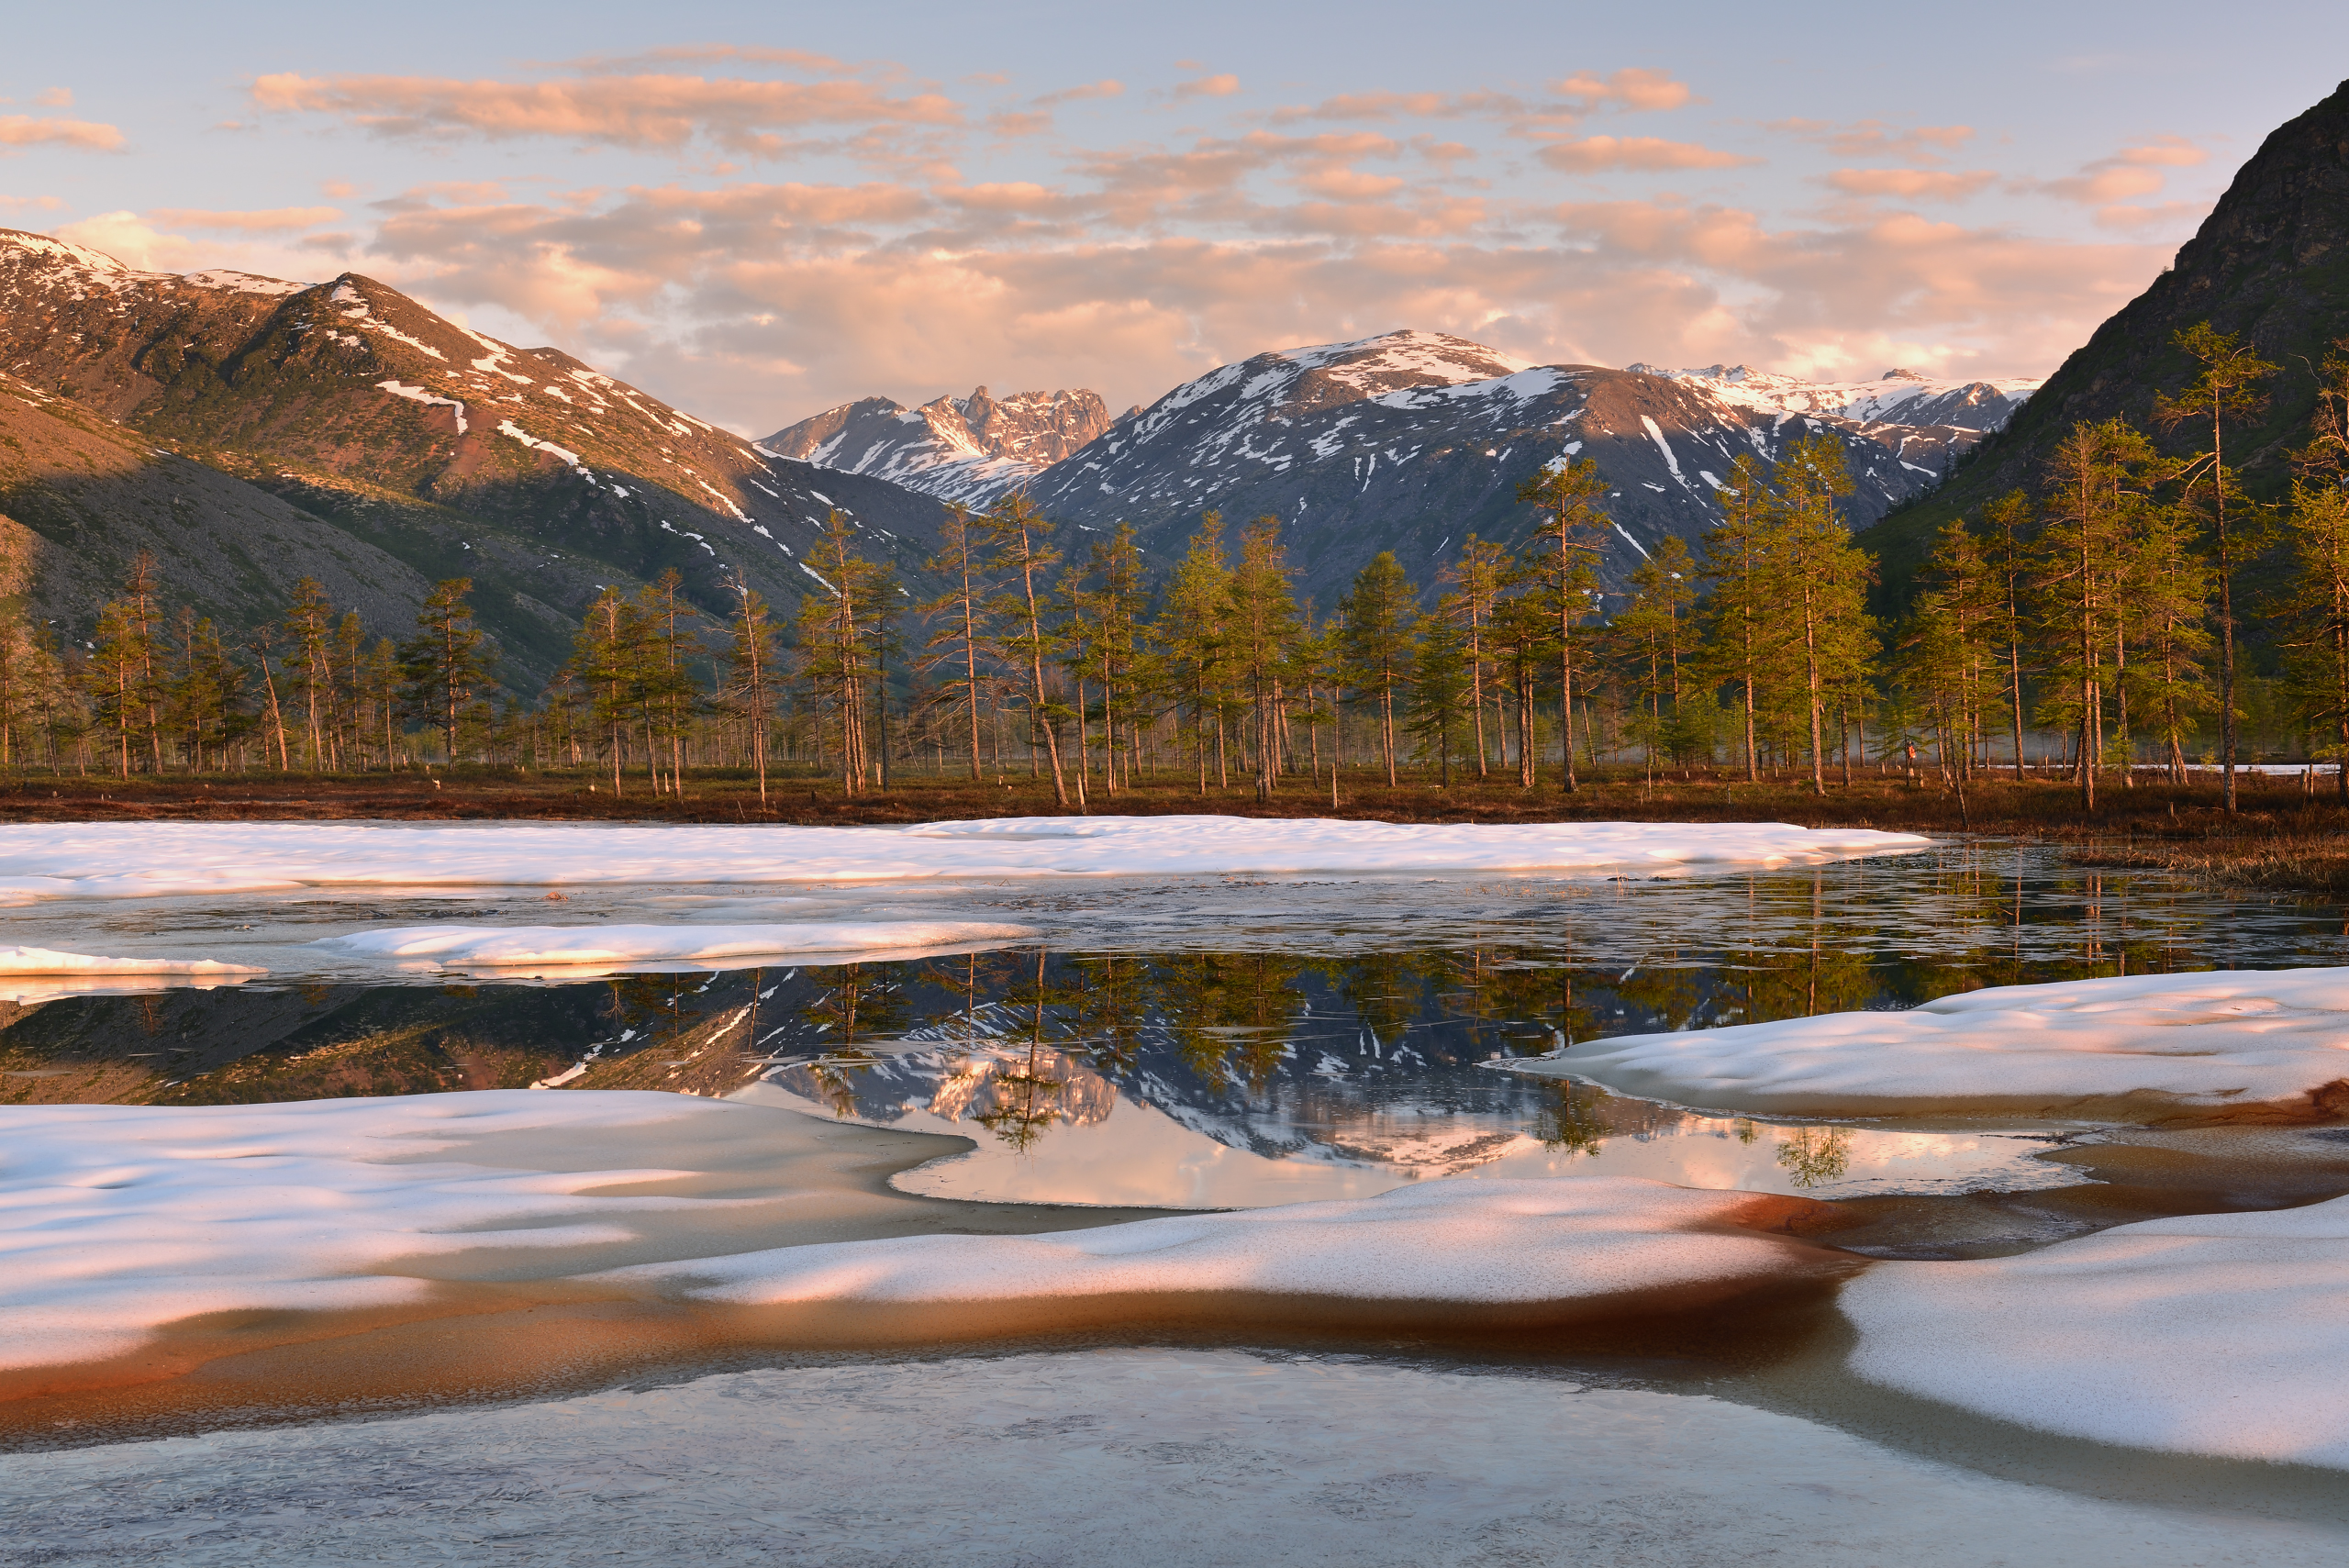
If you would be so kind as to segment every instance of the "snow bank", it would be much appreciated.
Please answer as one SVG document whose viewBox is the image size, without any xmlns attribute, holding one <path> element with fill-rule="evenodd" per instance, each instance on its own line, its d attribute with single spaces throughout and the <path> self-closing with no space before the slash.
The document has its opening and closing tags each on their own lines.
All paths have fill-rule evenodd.
<svg viewBox="0 0 2349 1568">
<path fill-rule="evenodd" d="M 553 1128 L 592 1142 L 599 1131 L 671 1121 L 689 1139 L 701 1118 L 758 1112 L 656 1092 L 557 1095 L 515 1090 L 221 1107 L 0 1106 L 0 1366 L 24 1367 L 99 1358 L 133 1349 L 149 1328 L 194 1315 L 242 1308 L 328 1308 L 389 1305 L 424 1294 L 426 1281 L 378 1273 L 402 1262 L 484 1247 L 560 1247 L 625 1237 L 610 1216 L 674 1207 L 694 1200 L 576 1196 L 588 1190 L 673 1173 L 607 1171 L 553 1174 L 430 1159 L 461 1140 Z"/>
<path fill-rule="evenodd" d="M 2080 1114 L 2131 1098 L 2144 1111 L 2285 1103 L 2309 1112 L 2310 1095 L 2349 1078 L 2349 968 L 2163 974 L 1993 988 L 1943 998 L 1904 1012 L 1855 1012 L 1691 1031 L 1605 1039 L 1515 1066 L 1520 1072 L 1583 1078 L 1639 1096 L 1719 1108 L 1780 1114 L 1878 1114 L 1933 1108 Z"/>
<path fill-rule="evenodd" d="M 30 947 L 0 947 L 0 977 L 107 975 L 239 976 L 266 973 L 265 970 L 210 961 L 102 957 Z"/>
<path fill-rule="evenodd" d="M 432 961 L 444 967 L 587 966 L 656 961 L 686 961 L 724 967 L 725 961 L 785 954 L 892 951 L 988 944 L 1033 937 L 1033 929 L 1017 925 L 963 922 L 901 921 L 744 925 L 610 925 L 560 927 L 499 927 L 451 923 L 387 929 L 318 940 L 309 945 L 362 956 Z"/>
<path fill-rule="evenodd" d="M 239 984 L 250 977 L 266 973 L 267 970 L 206 960 L 133 959 L 89 955 L 17 945 L 0 949 L 0 1002 L 28 1006 L 74 995 L 150 990 L 180 986 L 208 987 Z"/>
<path fill-rule="evenodd" d="M 0 904 L 72 896 L 113 897 L 268 891 L 316 886 L 581 885 L 858 882 L 972 877 L 1631 872 L 1664 875 L 1698 868 L 1807 864 L 1929 848 L 1928 838 L 1861 829 L 1809 829 L 1781 824 L 1653 824 L 1409 825 L 1197 816 L 1146 817 L 1039 817 L 860 828 L 708 825 L 655 827 L 546 822 L 453 825 L 311 823 L 28 824 L 0 827 Z"/>
<path fill-rule="evenodd" d="M 1956 1263 L 1882 1262 L 1846 1287 L 1841 1304 L 1861 1333 L 1851 1364 L 1858 1375 L 1909 1393 L 2053 1432 L 2133 1447 L 2349 1468 L 2349 1382 L 2340 1373 L 2349 1344 L 2349 1198 L 2284 1211 L 2180 1218 L 2127 1225 L 2016 1257 Z"/>
<path fill-rule="evenodd" d="M 1231 1292 L 1400 1301 L 1528 1303 L 1592 1297 L 1799 1272 L 1805 1260 L 1787 1242 L 1732 1229 L 1741 1215 L 1791 1201 L 1601 1177 L 1574 1182 L 1429 1182 L 1365 1200 L 1298 1204 L 1024 1237 L 937 1235 L 803 1246 L 613 1272 L 605 1278 L 681 1286 L 687 1296 L 755 1305 L 820 1302 L 970 1302 L 1133 1294 Z"/>
</svg>

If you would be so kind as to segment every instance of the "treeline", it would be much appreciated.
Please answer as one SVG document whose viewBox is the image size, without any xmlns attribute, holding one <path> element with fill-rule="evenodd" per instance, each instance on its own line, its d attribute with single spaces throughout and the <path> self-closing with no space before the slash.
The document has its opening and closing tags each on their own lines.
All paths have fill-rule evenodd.
<svg viewBox="0 0 2349 1568">
<path fill-rule="evenodd" d="M 1570 789 L 1601 763 L 1799 777 L 1821 792 L 1862 764 L 1933 774 L 1958 790 L 1999 762 L 2021 773 L 2032 744 L 2093 804 L 2101 777 L 2154 764 L 2181 783 L 2197 758 L 2215 760 L 2231 809 L 2247 696 L 2265 698 L 2307 752 L 2349 761 L 2349 348 L 2330 360 L 2288 500 L 2265 505 L 2245 495 L 2232 445 L 2276 368 L 2206 323 L 2176 338 L 2197 373 L 2155 404 L 2182 456 L 2120 420 L 2075 427 L 2038 479 L 1939 535 L 1908 613 L 1887 625 L 1868 610 L 1876 568 L 1839 512 L 1854 484 L 1832 436 L 1795 440 L 1774 466 L 1743 455 L 1717 488 L 1720 520 L 1693 551 L 1674 538 L 1644 551 L 1621 592 L 1601 592 L 1596 562 L 1618 539 L 1596 463 L 1563 459 L 1520 489 L 1541 525 L 1515 548 L 1474 537 L 1425 587 L 1384 552 L 1326 609 L 1297 597 L 1276 517 L 1228 528 L 1209 511 L 1178 559 L 1152 570 L 1130 527 L 1070 539 L 1018 492 L 984 512 L 950 508 L 923 602 L 862 550 L 855 523 L 836 511 L 802 564 L 816 585 L 786 626 L 744 584 L 723 617 L 694 606 L 674 572 L 631 595 L 607 589 L 586 611 L 570 657 L 535 703 L 496 690 L 494 647 L 472 623 L 463 578 L 438 584 L 406 639 L 372 638 L 306 579 L 283 619 L 234 644 L 189 609 L 169 617 L 144 555 L 81 648 L 17 620 L 0 625 L 0 764 L 108 771 L 388 769 L 440 758 L 485 765 L 586 770 L 679 793 L 696 767 L 752 769 L 763 797 L 771 764 L 829 771 L 851 794 L 888 783 L 892 770 L 1048 779 L 1063 808 L 1153 780 L 1210 790 L 1339 789 L 1346 769 L 1397 784 L 1407 768 Z M 2249 680 L 2237 644 L 2244 615 L 2256 615 L 2284 658 L 2279 682 Z M 2243 603 L 2252 567 L 2281 591 Z"/>
</svg>

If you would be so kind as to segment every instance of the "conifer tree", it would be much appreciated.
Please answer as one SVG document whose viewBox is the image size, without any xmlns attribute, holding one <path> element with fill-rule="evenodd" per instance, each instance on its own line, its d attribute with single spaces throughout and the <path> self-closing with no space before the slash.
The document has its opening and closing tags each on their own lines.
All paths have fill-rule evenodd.
<svg viewBox="0 0 2349 1568">
<path fill-rule="evenodd" d="M 1231 573 L 1222 550 L 1220 514 L 1208 510 L 1203 517 L 1163 594 L 1153 638 L 1163 651 L 1167 683 L 1178 706 L 1188 706 L 1199 794 L 1207 794 L 1207 728 L 1212 713 L 1219 744 L 1229 627 L 1231 611 Z"/>
<path fill-rule="evenodd" d="M 1103 692 L 1105 781 L 1111 794 L 1120 787 L 1119 746 L 1130 748 L 1135 726 L 1141 720 L 1140 695 L 1145 588 L 1142 556 L 1131 526 L 1120 522 L 1109 540 L 1096 542 L 1091 551 L 1097 619 L 1095 673 Z"/>
<path fill-rule="evenodd" d="M 292 650 L 287 663 L 289 694 L 300 702 L 305 718 L 306 766 L 312 773 L 327 769 L 333 702 L 331 606 L 319 583 L 306 575 L 298 581 L 284 625 Z"/>
<path fill-rule="evenodd" d="M 2004 695 L 2007 701 L 2016 780 L 2021 781 L 2025 775 L 2024 740 L 2025 665 L 2023 658 L 2031 569 L 2028 539 L 2034 522 L 2031 501 L 2025 492 L 2017 490 L 1987 505 L 1983 512 L 1985 562 L 1993 584 L 1991 639 L 2004 651 Z"/>
<path fill-rule="evenodd" d="M 981 556 L 984 539 L 967 506 L 950 503 L 940 528 L 940 547 L 926 565 L 948 585 L 942 595 L 918 607 L 934 627 L 918 668 L 939 680 L 942 699 L 953 702 L 961 709 L 972 780 L 982 777 L 979 712 L 995 682 L 981 670 L 991 631 L 988 606 L 989 590 Z"/>
<path fill-rule="evenodd" d="M 1523 593 L 1502 599 L 1497 607 L 1490 629 L 1490 646 L 1497 651 L 1500 672 L 1512 695 L 1516 721 L 1520 787 L 1531 790 L 1538 784 L 1537 697 L 1541 682 L 1554 658 L 1550 617 L 1539 593 Z"/>
<path fill-rule="evenodd" d="M 1837 501 L 1853 491 L 1841 441 L 1830 434 L 1797 440 L 1776 470 L 1779 504 L 1763 551 L 1788 627 L 1788 657 L 1799 673 L 1809 732 L 1810 771 L 1813 793 L 1824 795 L 1824 718 L 1835 694 L 1859 684 L 1876 651 L 1874 623 L 1865 612 L 1865 589 L 1873 575 L 1872 561 L 1855 546 L 1837 510 Z"/>
<path fill-rule="evenodd" d="M 833 510 L 812 562 L 829 591 L 829 596 L 811 594 L 802 600 L 799 619 L 802 680 L 813 695 L 819 718 L 829 715 L 840 736 L 842 782 L 847 794 L 860 794 L 873 775 L 872 695 L 878 678 L 882 606 L 892 581 L 886 568 L 866 561 L 856 549 L 852 526 L 845 512 Z"/>
<path fill-rule="evenodd" d="M 1694 600 L 1693 566 L 1684 543 L 1669 535 L 1630 575 L 1631 600 L 1608 627 L 1612 655 L 1630 701 L 1632 732 L 1642 745 L 1647 779 L 1653 782 L 1658 755 L 1674 752 L 1680 739 L 1678 728 L 1682 658 L 1687 651 L 1686 617 Z"/>
<path fill-rule="evenodd" d="M 1243 528 L 1240 561 L 1231 579 L 1230 665 L 1248 699 L 1255 756 L 1256 795 L 1268 801 L 1276 785 L 1282 746 L 1280 720 L 1285 682 L 1301 625 L 1284 552 L 1278 539 L 1279 518 L 1266 514 Z"/>
<path fill-rule="evenodd" d="M 1522 571 L 1505 545 L 1483 539 L 1472 532 L 1464 540 L 1458 560 L 1439 573 L 1439 581 L 1451 584 L 1456 591 L 1445 598 L 1460 625 L 1478 777 L 1489 777 L 1488 749 L 1485 727 L 1485 697 L 1488 662 L 1485 634 L 1502 598 L 1519 581 Z"/>
<path fill-rule="evenodd" d="M 646 733 L 656 795 L 662 787 L 657 758 L 664 749 L 670 759 L 668 784 L 670 793 L 681 795 L 685 738 L 690 729 L 699 694 L 688 662 L 699 644 L 691 635 L 690 623 L 699 617 L 682 595 L 683 579 L 674 569 L 667 569 L 638 593 L 640 622 L 643 634 L 637 696 L 641 722 Z"/>
<path fill-rule="evenodd" d="M 495 650 L 473 624 L 467 598 L 473 584 L 468 577 L 440 581 L 417 611 L 417 635 L 399 645 L 398 654 L 404 695 L 427 724 L 441 729 L 448 761 L 453 766 L 459 755 L 460 728 L 494 667 Z"/>
<path fill-rule="evenodd" d="M 1979 539 L 1959 518 L 1944 526 L 1919 575 L 1920 591 L 1901 643 L 1906 681 L 1928 699 L 1940 759 L 1960 785 L 1971 774 L 1974 743 L 1979 732 L 1980 695 L 1998 626 L 1998 586 Z"/>
<path fill-rule="evenodd" d="M 613 795 L 622 795 L 626 736 L 640 671 L 641 624 L 640 611 L 616 588 L 607 586 L 591 605 L 575 637 L 572 668 L 588 694 L 591 719 L 610 762 Z"/>
<path fill-rule="evenodd" d="M 1440 600 L 1435 614 L 1419 619 L 1411 662 L 1412 680 L 1406 729 L 1415 741 L 1415 756 L 1421 762 L 1432 760 L 1438 763 L 1440 784 L 1448 788 L 1451 756 L 1463 731 L 1464 705 L 1470 692 L 1464 607 Z"/>
<path fill-rule="evenodd" d="M 2076 775 L 2085 808 L 2093 810 L 2104 739 L 2103 696 L 2113 680 L 2107 649 L 2120 614 L 2129 538 L 2153 477 L 2154 452 L 2141 433 L 2116 418 L 2100 424 L 2078 423 L 2060 442 L 2047 463 L 2046 525 L 2037 546 L 2039 607 L 2051 684 L 2045 706 L 2052 720 L 2071 725 L 2077 738 Z"/>
<path fill-rule="evenodd" d="M 1773 598 L 1766 549 L 1778 511 L 1777 497 L 1753 455 L 1741 452 L 1731 462 L 1728 481 L 1717 494 L 1721 521 L 1705 535 L 1701 577 L 1711 585 L 1700 613 L 1706 642 L 1704 664 L 1709 681 L 1735 687 L 1740 697 L 1742 756 L 1747 782 L 1758 782 L 1757 718 L 1761 688 L 1768 677 L 1779 622 Z"/>
<path fill-rule="evenodd" d="M 1359 700 L 1372 704 L 1378 717 L 1381 755 L 1390 787 L 1397 784 L 1397 712 L 1398 693 L 1408 684 L 1417 621 L 1416 592 L 1392 551 L 1382 551 L 1361 570 L 1341 605 L 1341 643 L 1346 684 Z"/>
<path fill-rule="evenodd" d="M 2343 805 L 2349 805 L 2349 492 L 2327 477 L 2303 475 L 2295 482 L 2288 516 L 2294 569 L 2284 607 L 2289 629 L 2285 643 L 2287 681 L 2304 723 L 2330 736 L 2336 762 L 2336 794 Z"/>
<path fill-rule="evenodd" d="M 2240 486 L 2238 472 L 2226 460 L 2225 434 L 2231 426 L 2265 409 L 2268 398 L 2259 388 L 2278 368 L 2263 360 L 2235 334 L 2219 333 L 2206 321 L 2175 333 L 2174 344 L 2199 367 L 2193 382 L 2176 396 L 2156 395 L 2154 418 L 2165 428 L 2191 426 L 2208 430 L 2210 447 L 2182 463 L 2175 476 L 2184 487 L 2184 499 L 2207 519 L 2219 601 L 2221 756 L 2223 809 L 2231 814 L 2237 809 L 2235 773 L 2237 723 L 2234 576 L 2262 542 L 2251 527 L 2255 516 Z"/>
<path fill-rule="evenodd" d="M 1543 582 L 1556 621 L 1555 652 L 1561 682 L 1562 749 L 1565 792 L 1572 793 L 1578 787 L 1574 758 L 1575 671 L 1577 656 L 1576 630 L 1591 610 L 1596 584 L 1594 564 L 1604 545 L 1609 520 L 1594 504 L 1608 493 L 1594 459 L 1556 461 L 1520 484 L 1515 499 L 1548 513 L 1548 521 L 1534 541 L 1537 553 L 1535 568 Z"/>
<path fill-rule="evenodd" d="M 2209 627 L 2211 571 L 2193 546 L 2194 521 L 2175 506 L 2149 504 L 2137 508 L 2138 524 L 2122 573 L 2121 625 L 2139 652 L 2124 672 L 2123 698 L 2133 697 L 2154 741 L 2161 749 L 2172 783 L 2188 783 L 2185 742 L 2197 717 L 2212 706 L 2204 663 L 2212 640 Z"/>
<path fill-rule="evenodd" d="M 764 598 L 737 577 L 732 584 L 739 606 L 729 624 L 729 639 L 724 656 L 728 671 L 723 700 L 744 725 L 763 806 L 766 801 L 767 734 L 778 682 L 774 631 Z"/>
<path fill-rule="evenodd" d="M 1054 639 L 1044 621 L 1040 584 L 1061 557 L 1044 542 L 1052 526 L 1022 491 L 1014 490 L 1001 497 L 979 523 L 991 550 L 989 568 L 1008 587 L 991 606 L 997 626 L 995 645 L 1003 662 L 1027 675 L 1023 698 L 1033 729 L 1041 729 L 1052 780 L 1055 806 L 1063 810 L 1068 806 L 1068 792 L 1059 749 L 1058 720 L 1064 709 L 1051 701 L 1044 669 L 1054 655 Z"/>
</svg>

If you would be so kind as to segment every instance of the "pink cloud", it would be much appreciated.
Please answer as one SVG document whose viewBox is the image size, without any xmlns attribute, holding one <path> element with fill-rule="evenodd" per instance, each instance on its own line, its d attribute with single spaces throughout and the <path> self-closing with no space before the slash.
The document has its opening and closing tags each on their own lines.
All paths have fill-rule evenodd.
<svg viewBox="0 0 2349 1568">
<path fill-rule="evenodd" d="M 75 100 L 72 89 L 61 86 L 45 89 L 36 95 L 33 101 L 37 106 L 49 107 L 71 107 Z"/>
<path fill-rule="evenodd" d="M 1239 78 L 1234 73 L 1223 72 L 1200 76 L 1177 83 L 1172 91 L 1175 98 L 1222 97 L 1238 94 L 1241 86 Z"/>
<path fill-rule="evenodd" d="M 1627 67 L 1603 79 L 1586 72 L 1550 84 L 1550 92 L 1587 114 L 1609 105 L 1630 110 L 1652 111 L 1675 109 L 1693 101 L 1689 88 L 1664 72 Z"/>
<path fill-rule="evenodd" d="M 1853 158 L 1887 157 L 1930 164 L 1943 162 L 1942 153 L 1954 150 L 1975 135 L 1973 128 L 1963 125 L 1900 128 L 1872 118 L 1840 126 L 1831 122 L 1801 118 L 1788 118 L 1772 122 L 1764 128 L 1819 143 L 1838 156 Z"/>
<path fill-rule="evenodd" d="M 216 211 L 177 208 L 153 209 L 147 216 L 155 222 L 175 228 L 190 228 L 249 233 L 285 232 L 313 228 L 340 218 L 342 215 L 337 207 L 320 206 L 283 208 L 251 211 Z"/>
<path fill-rule="evenodd" d="M 1646 137 L 1621 138 L 1597 136 L 1578 139 L 1551 142 L 1538 149 L 1537 157 L 1549 167 L 1570 172 L 1594 173 L 1610 171 L 1653 172 L 1728 168 L 1759 163 L 1759 159 L 1712 150 L 1695 144 Z"/>
<path fill-rule="evenodd" d="M 125 145 L 126 137 L 112 124 L 77 120 L 13 115 L 0 117 L 0 149 L 53 145 L 103 151 L 119 150 Z"/>
<path fill-rule="evenodd" d="M 961 111 L 950 99 L 927 92 L 895 97 L 868 82 L 841 80 L 804 83 L 668 75 L 594 76 L 532 83 L 386 76 L 306 77 L 283 72 L 258 78 L 251 91 L 254 103 L 266 111 L 329 114 L 393 139 L 473 135 L 494 139 L 547 136 L 642 150 L 679 150 L 698 137 L 744 154 L 776 156 L 791 148 L 774 129 L 824 125 L 947 126 L 960 123 Z"/>
<path fill-rule="evenodd" d="M 1824 177 L 1824 183 L 1842 193 L 1865 197 L 1892 197 L 1906 200 L 1958 201 L 1974 195 L 1998 179 L 1992 171 L 1961 172 L 1898 168 L 1894 169 L 1838 169 Z"/>
</svg>

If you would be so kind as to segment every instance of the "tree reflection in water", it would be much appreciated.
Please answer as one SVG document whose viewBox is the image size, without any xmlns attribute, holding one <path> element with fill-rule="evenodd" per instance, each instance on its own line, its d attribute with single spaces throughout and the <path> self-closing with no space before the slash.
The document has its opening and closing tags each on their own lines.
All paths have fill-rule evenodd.
<svg viewBox="0 0 2349 1568">
<path fill-rule="evenodd" d="M 1783 1134 L 1775 1156 L 1778 1165 L 1788 1173 L 1790 1181 L 1798 1187 L 1809 1188 L 1842 1179 L 1850 1167 L 1849 1129 L 1841 1127 L 1819 1128 L 1806 1127 Z"/>
</svg>

